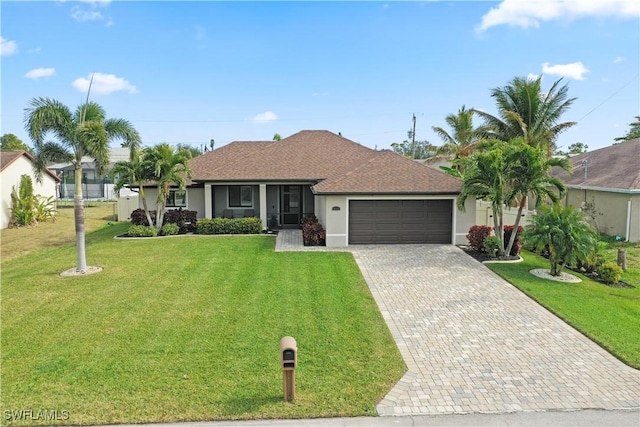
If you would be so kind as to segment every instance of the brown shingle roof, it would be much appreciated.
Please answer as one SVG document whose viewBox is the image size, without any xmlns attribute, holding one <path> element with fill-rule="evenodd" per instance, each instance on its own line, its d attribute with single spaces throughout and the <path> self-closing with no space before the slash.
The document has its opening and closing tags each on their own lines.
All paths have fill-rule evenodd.
<svg viewBox="0 0 640 427">
<path fill-rule="evenodd" d="M 33 165 L 34 160 L 33 156 L 29 153 L 25 151 L 21 150 L 0 150 L 0 172 L 6 169 L 10 165 L 22 156 L 26 156 Z M 44 173 L 45 172 L 57 181 L 61 181 L 50 169 L 45 169 Z"/>
<path fill-rule="evenodd" d="M 327 131 L 305 131 L 299 132 L 280 141 L 234 142 L 193 159 L 189 164 L 193 172 L 193 181 L 249 181 L 290 180 L 320 182 L 313 188 L 320 193 L 460 193 L 460 181 L 439 171 L 427 168 L 392 152 L 379 152 Z"/>
<path fill-rule="evenodd" d="M 570 159 L 573 165 L 571 176 L 562 170 L 554 169 L 552 173 L 570 187 L 586 187 L 608 189 L 618 189 L 636 191 L 640 191 L 640 138 L 574 156 Z M 585 163 L 586 165 L 586 179 L 585 176 Z"/>
<path fill-rule="evenodd" d="M 377 152 L 367 161 L 361 164 L 355 169 L 345 174 L 329 178 L 314 186 L 314 190 L 318 193 L 395 193 L 446 194 L 459 193 L 461 189 L 461 181 L 445 173 L 411 160 L 391 151 L 385 150 Z"/>
</svg>

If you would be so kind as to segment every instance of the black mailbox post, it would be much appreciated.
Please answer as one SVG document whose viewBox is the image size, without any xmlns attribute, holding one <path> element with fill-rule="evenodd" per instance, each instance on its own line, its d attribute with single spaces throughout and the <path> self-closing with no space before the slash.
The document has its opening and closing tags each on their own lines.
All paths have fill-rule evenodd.
<svg viewBox="0 0 640 427">
<path fill-rule="evenodd" d="M 296 341 L 293 337 L 288 336 L 281 338 L 280 345 L 280 356 L 283 373 L 283 378 L 284 400 L 291 403 L 295 397 L 295 369 L 297 365 L 297 345 Z"/>
</svg>

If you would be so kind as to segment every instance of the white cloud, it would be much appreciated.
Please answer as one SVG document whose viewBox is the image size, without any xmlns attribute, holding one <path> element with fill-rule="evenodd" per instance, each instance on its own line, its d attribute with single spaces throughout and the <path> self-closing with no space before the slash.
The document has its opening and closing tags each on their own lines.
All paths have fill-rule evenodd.
<svg viewBox="0 0 640 427">
<path fill-rule="evenodd" d="M 620 63 L 626 61 L 626 58 L 622 57 L 623 56 L 619 56 L 615 58 L 613 62 L 617 64 L 618 63 Z"/>
<path fill-rule="evenodd" d="M 537 80 L 540 76 L 540 75 L 532 73 L 529 73 L 527 76 L 527 80 L 533 81 Z"/>
<path fill-rule="evenodd" d="M 119 91 L 125 91 L 131 94 L 139 93 L 138 92 L 137 88 L 125 79 L 112 74 L 105 74 L 97 72 L 93 74 L 93 82 L 91 85 L 91 92 L 95 94 L 108 94 Z M 89 86 L 91 79 L 91 74 L 89 74 L 87 78 L 79 78 L 73 81 L 72 86 L 81 92 L 86 93 L 89 88 Z"/>
<path fill-rule="evenodd" d="M 49 77 L 55 74 L 55 69 L 53 68 L 36 68 L 38 69 L 33 69 L 27 72 L 24 76 L 26 78 L 36 79 L 45 77 Z"/>
<path fill-rule="evenodd" d="M 574 62 L 576 63 L 564 64 L 551 65 L 548 63 L 542 63 L 542 74 L 558 75 L 562 77 L 567 77 L 572 78 L 578 80 L 584 80 L 584 74 L 590 71 L 580 62 Z"/>
<path fill-rule="evenodd" d="M 103 14 L 97 11 L 93 10 L 86 10 L 82 9 L 78 6 L 74 6 L 72 9 L 72 15 L 71 13 L 72 18 L 79 22 L 83 22 L 101 20 L 105 19 Z"/>
<path fill-rule="evenodd" d="M 270 111 L 269 111 L 258 114 L 251 119 L 249 120 L 256 124 L 262 124 L 270 122 L 277 120 L 277 115 Z"/>
<path fill-rule="evenodd" d="M 503 0 L 498 6 L 493 8 L 483 16 L 481 24 L 476 28 L 480 31 L 484 31 L 493 26 L 506 25 L 524 28 L 539 27 L 541 21 L 549 21 L 559 19 L 576 19 L 589 16 L 595 16 L 599 17 L 608 16 L 637 19 L 640 12 L 640 3 L 636 0 L 539 0 L 535 1 L 525 0 Z"/>
<path fill-rule="evenodd" d="M 16 42 L 12 40 L 5 39 L 5 38 L 0 36 L 0 53 L 2 56 L 6 56 L 11 55 L 17 52 L 18 51 L 18 47 Z"/>
</svg>

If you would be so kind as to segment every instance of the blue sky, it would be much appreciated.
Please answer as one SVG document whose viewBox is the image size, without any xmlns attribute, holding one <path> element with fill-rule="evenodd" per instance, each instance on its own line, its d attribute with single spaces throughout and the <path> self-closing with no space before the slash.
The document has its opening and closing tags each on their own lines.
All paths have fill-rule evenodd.
<svg viewBox="0 0 640 427">
<path fill-rule="evenodd" d="M 303 129 L 327 129 L 370 147 L 383 149 L 406 138 L 413 114 L 417 115 L 416 137 L 441 145 L 430 126 L 445 126 L 444 117 L 465 105 L 496 113 L 489 90 L 506 84 L 515 76 L 542 75 L 544 90 L 562 76 L 569 85 L 569 95 L 578 98 L 563 120 L 579 123 L 559 137 L 558 145 L 564 147 L 579 141 L 594 149 L 610 145 L 615 137 L 625 134 L 635 115 L 640 115 L 640 1 L 605 1 L 507 0 L 500 2 L 431 1 L 425 2 L 143 2 L 106 1 L 4 2 L 0 3 L 2 48 L 1 65 L 1 134 L 12 133 L 30 143 L 23 127 L 23 111 L 31 98 L 41 96 L 57 99 L 74 109 L 85 97 L 90 74 L 95 73 L 91 99 L 105 107 L 108 116 L 131 120 L 147 147 L 161 142 L 206 145 L 213 137 L 218 147 L 234 140 L 270 140 L 276 132 L 285 137 Z"/>
</svg>

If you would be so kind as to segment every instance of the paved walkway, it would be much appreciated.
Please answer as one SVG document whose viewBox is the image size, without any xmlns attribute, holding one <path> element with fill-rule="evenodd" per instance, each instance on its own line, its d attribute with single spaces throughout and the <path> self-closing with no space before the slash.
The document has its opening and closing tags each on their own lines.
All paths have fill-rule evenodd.
<svg viewBox="0 0 640 427">
<path fill-rule="evenodd" d="M 340 249 L 352 251 L 408 367 L 406 374 L 377 406 L 379 415 L 423 415 L 541 411 L 568 411 L 584 409 L 640 409 L 640 372 L 623 364 L 597 345 L 454 246 L 448 245 L 388 245 L 384 246 L 355 246 Z M 301 250 L 295 230 L 286 230 L 277 237 L 276 250 Z"/>
</svg>

